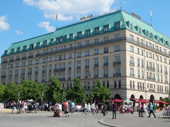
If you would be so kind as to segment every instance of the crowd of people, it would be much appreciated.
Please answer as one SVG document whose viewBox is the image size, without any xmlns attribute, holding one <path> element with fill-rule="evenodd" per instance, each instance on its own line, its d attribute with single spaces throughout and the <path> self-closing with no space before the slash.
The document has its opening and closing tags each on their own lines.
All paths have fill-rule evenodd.
<svg viewBox="0 0 170 127">
<path fill-rule="evenodd" d="M 20 101 L 22 100 L 18 101 L 16 104 L 15 100 L 11 105 L 12 105 L 12 112 L 13 114 L 20 113 L 26 113 L 28 109 L 28 102 L 24 101 Z"/>
</svg>

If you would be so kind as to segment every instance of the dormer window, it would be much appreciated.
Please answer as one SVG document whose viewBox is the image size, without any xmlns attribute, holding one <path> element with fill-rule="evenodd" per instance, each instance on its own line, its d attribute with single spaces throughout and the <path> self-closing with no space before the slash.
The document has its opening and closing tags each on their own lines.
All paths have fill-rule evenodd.
<svg viewBox="0 0 170 127">
<path fill-rule="evenodd" d="M 30 44 L 30 49 L 33 49 L 34 47 L 34 45 L 32 44 Z"/>
<path fill-rule="evenodd" d="M 47 41 L 44 41 L 44 46 L 48 45 L 47 44 Z"/>
<path fill-rule="evenodd" d="M 79 32 L 78 34 L 78 38 L 81 38 L 82 36 L 82 32 Z"/>
<path fill-rule="evenodd" d="M 64 41 L 67 41 L 67 36 L 65 36 L 64 39 Z"/>
<path fill-rule="evenodd" d="M 120 23 L 115 23 L 115 29 L 120 29 Z"/>
<path fill-rule="evenodd" d="M 148 37 L 151 38 L 151 34 L 149 33 L 148 32 Z"/>
<path fill-rule="evenodd" d="M 159 42 L 159 38 L 157 38 L 158 43 Z"/>
<path fill-rule="evenodd" d="M 58 38 L 56 38 L 56 43 L 58 43 Z"/>
<path fill-rule="evenodd" d="M 61 37 L 60 40 L 60 42 L 63 42 L 63 37 Z"/>
<path fill-rule="evenodd" d="M 98 34 L 99 32 L 99 28 L 95 28 L 95 34 Z"/>
<path fill-rule="evenodd" d="M 131 23 L 129 27 L 132 31 L 133 28 L 133 25 Z"/>
<path fill-rule="evenodd" d="M 11 49 L 11 53 L 13 54 L 14 53 L 14 49 Z"/>
<path fill-rule="evenodd" d="M 104 32 L 110 31 L 109 30 L 109 26 L 107 25 L 108 26 L 104 26 Z"/>
<path fill-rule="evenodd" d="M 141 29 L 139 27 L 138 29 L 138 33 L 141 33 Z"/>
<path fill-rule="evenodd" d="M 86 36 L 90 36 L 90 30 L 87 30 L 86 32 Z"/>
<path fill-rule="evenodd" d="M 5 50 L 4 54 L 7 55 L 7 50 Z"/>
<path fill-rule="evenodd" d="M 74 39 L 73 38 L 73 34 L 70 34 L 70 40 Z"/>
<path fill-rule="evenodd" d="M 51 44 L 53 44 L 53 39 L 51 39 Z"/>
<path fill-rule="evenodd" d="M 20 52 L 20 47 L 18 47 L 17 50 L 17 52 Z"/>
<path fill-rule="evenodd" d="M 41 47 L 40 46 L 40 42 L 37 43 L 37 48 Z"/>
<path fill-rule="evenodd" d="M 24 46 L 23 49 L 25 52 L 27 48 L 27 46 Z"/>
<path fill-rule="evenodd" d="M 146 30 L 145 35 L 148 36 L 148 31 L 147 32 Z"/>
</svg>

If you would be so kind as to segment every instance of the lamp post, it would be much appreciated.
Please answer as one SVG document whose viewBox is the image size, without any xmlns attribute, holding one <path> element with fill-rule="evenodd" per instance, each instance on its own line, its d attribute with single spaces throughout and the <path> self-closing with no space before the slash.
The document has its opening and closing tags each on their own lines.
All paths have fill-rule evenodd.
<svg viewBox="0 0 170 127">
<path fill-rule="evenodd" d="M 18 102 L 19 100 L 20 92 L 18 92 Z"/>
</svg>

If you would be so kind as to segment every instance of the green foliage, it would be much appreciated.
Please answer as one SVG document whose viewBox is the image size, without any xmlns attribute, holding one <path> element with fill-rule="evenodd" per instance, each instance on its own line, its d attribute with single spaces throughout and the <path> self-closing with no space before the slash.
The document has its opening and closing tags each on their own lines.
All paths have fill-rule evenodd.
<svg viewBox="0 0 170 127">
<path fill-rule="evenodd" d="M 4 100 L 5 87 L 3 83 L 1 83 L 0 86 L 0 102 Z"/>
<path fill-rule="evenodd" d="M 37 84 L 37 83 L 34 82 L 27 79 L 23 80 L 24 81 L 20 84 L 19 88 L 20 94 L 20 99 L 22 100 L 33 99 L 35 101 L 41 97 L 41 94 L 39 89 L 37 88 L 39 88 Z"/>
<path fill-rule="evenodd" d="M 16 84 L 14 84 L 10 82 L 9 82 L 6 87 L 5 90 L 4 99 L 6 99 L 8 101 L 12 101 L 17 100 L 18 96 L 18 92 Z"/>
<path fill-rule="evenodd" d="M 79 104 L 84 103 L 85 103 L 85 101 L 86 97 L 87 99 L 85 90 L 81 83 L 79 79 L 75 78 L 74 82 L 74 86 L 70 89 L 67 91 L 67 99 L 73 100 L 74 102 Z"/>
<path fill-rule="evenodd" d="M 102 85 L 101 81 L 98 79 L 97 80 L 97 84 L 94 89 L 94 90 L 90 92 L 90 96 L 101 102 L 103 102 L 109 100 L 111 96 L 111 93 L 109 89 Z"/>
<path fill-rule="evenodd" d="M 45 97 L 47 101 L 48 100 L 50 102 L 60 102 L 64 101 L 65 97 L 65 91 L 61 86 L 61 82 L 55 77 L 51 77 L 51 84 L 48 84 L 46 87 Z"/>
</svg>

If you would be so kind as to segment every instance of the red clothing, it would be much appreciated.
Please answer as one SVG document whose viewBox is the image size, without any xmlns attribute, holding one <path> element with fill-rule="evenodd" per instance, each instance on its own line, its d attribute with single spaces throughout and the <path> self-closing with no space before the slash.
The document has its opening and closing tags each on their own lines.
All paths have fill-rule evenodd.
<svg viewBox="0 0 170 127">
<path fill-rule="evenodd" d="M 64 107 L 66 107 L 66 102 L 64 102 Z"/>
<path fill-rule="evenodd" d="M 116 111 L 117 109 L 117 103 L 114 103 L 113 106 L 113 111 Z"/>
</svg>

